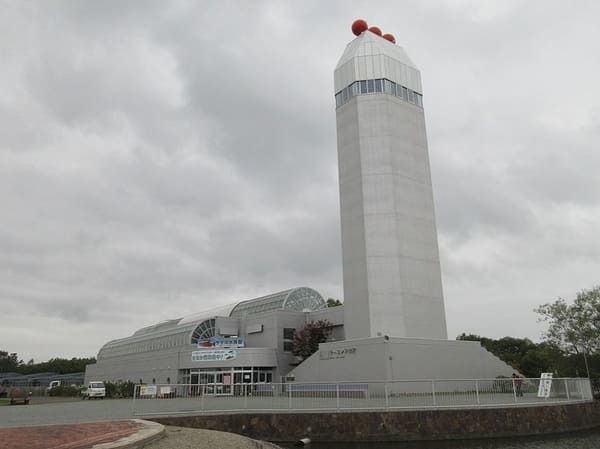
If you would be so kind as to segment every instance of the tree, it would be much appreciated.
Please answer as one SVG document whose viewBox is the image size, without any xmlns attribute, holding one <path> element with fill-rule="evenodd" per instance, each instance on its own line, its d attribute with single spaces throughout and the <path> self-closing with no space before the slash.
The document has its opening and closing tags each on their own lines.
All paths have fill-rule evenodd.
<svg viewBox="0 0 600 449">
<path fill-rule="evenodd" d="M 19 361 L 17 353 L 10 353 L 10 354 L 6 351 L 0 350 L 0 372 L 17 372 L 19 367 L 22 363 L 22 361 Z"/>
<path fill-rule="evenodd" d="M 319 343 L 326 342 L 331 334 L 332 323 L 326 320 L 319 320 L 319 321 L 306 324 L 305 327 L 295 334 L 293 344 L 293 348 L 292 353 L 303 361 L 309 357 L 318 350 Z"/>
<path fill-rule="evenodd" d="M 334 298 L 328 298 L 327 301 L 327 307 L 336 307 L 344 304 L 339 300 Z"/>
<path fill-rule="evenodd" d="M 591 354 L 597 352 L 600 347 L 600 285 L 589 290 L 583 290 L 577 294 L 572 304 L 568 304 L 564 299 L 560 298 L 554 302 L 541 305 L 534 311 L 541 315 L 540 321 L 546 322 L 550 325 L 544 335 L 546 341 L 559 347 L 569 354 Z"/>
<path fill-rule="evenodd" d="M 563 375 L 567 375 L 571 370 L 565 362 L 565 357 L 561 350 L 556 346 L 546 342 L 537 344 L 526 338 L 504 337 L 497 340 L 473 334 L 466 334 L 464 333 L 457 336 L 457 340 L 474 341 L 479 341 L 481 346 L 523 374 L 527 377 L 538 378 L 542 372 L 559 372 Z"/>
</svg>

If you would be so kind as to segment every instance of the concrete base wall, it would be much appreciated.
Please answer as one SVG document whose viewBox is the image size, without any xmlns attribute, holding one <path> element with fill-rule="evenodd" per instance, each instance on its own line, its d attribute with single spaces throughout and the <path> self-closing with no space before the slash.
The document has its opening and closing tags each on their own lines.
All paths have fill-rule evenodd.
<svg viewBox="0 0 600 449">
<path fill-rule="evenodd" d="M 558 433 L 592 428 L 600 425 L 600 407 L 597 401 L 588 403 L 546 406 L 484 409 L 426 410 L 413 411 L 340 413 L 236 414 L 213 416 L 195 416 L 160 418 L 153 419 L 161 424 L 217 430 L 241 434 L 252 438 L 277 442 L 295 441 L 307 437 L 316 442 L 405 441 L 488 438 Z"/>
<path fill-rule="evenodd" d="M 385 337 L 377 337 L 320 344 L 318 351 L 291 372 L 297 382 L 385 381 L 394 380 L 439 379 L 491 379 L 501 376 L 510 377 L 515 370 L 482 347 L 479 342 L 467 341 Z"/>
</svg>

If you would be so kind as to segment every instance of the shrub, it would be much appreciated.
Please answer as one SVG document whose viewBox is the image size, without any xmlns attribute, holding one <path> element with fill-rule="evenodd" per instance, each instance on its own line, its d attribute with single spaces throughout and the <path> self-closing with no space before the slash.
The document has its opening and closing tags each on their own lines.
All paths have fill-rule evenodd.
<svg viewBox="0 0 600 449">
<path fill-rule="evenodd" d="M 105 382 L 106 394 L 107 398 L 132 398 L 135 385 L 132 381 L 125 382 L 121 382 L 117 383 L 109 382 Z"/>
<path fill-rule="evenodd" d="M 74 397 L 79 396 L 81 389 L 77 386 L 61 386 L 63 385 L 54 387 L 48 391 L 48 396 L 59 397 Z"/>
</svg>

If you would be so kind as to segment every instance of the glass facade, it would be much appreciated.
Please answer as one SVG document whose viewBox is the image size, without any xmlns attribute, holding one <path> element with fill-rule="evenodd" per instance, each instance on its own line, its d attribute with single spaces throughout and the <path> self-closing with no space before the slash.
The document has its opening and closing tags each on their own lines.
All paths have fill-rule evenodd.
<svg viewBox="0 0 600 449">
<path fill-rule="evenodd" d="M 235 367 L 233 368 L 209 368 L 189 369 L 181 370 L 181 381 L 189 386 L 191 395 L 247 395 L 262 391 L 259 385 L 273 382 L 273 367 Z"/>
<path fill-rule="evenodd" d="M 348 102 L 352 98 L 359 95 L 378 93 L 383 93 L 397 97 L 419 107 L 423 107 L 422 94 L 418 93 L 387 79 L 372 79 L 370 80 L 361 80 L 353 83 L 335 94 L 336 104 L 337 108 Z"/>
</svg>

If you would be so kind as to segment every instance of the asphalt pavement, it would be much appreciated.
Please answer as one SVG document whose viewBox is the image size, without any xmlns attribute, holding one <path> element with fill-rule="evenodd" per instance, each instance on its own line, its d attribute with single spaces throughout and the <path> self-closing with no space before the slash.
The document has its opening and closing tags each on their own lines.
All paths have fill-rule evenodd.
<svg viewBox="0 0 600 449">
<path fill-rule="evenodd" d="M 69 402 L 48 402 L 42 403 L 34 401 L 28 405 L 0 406 L 0 427 L 30 426 L 37 425 L 60 424 L 68 424 L 126 419 L 133 418 L 133 399 L 106 399 L 102 400 L 76 400 Z"/>
</svg>

